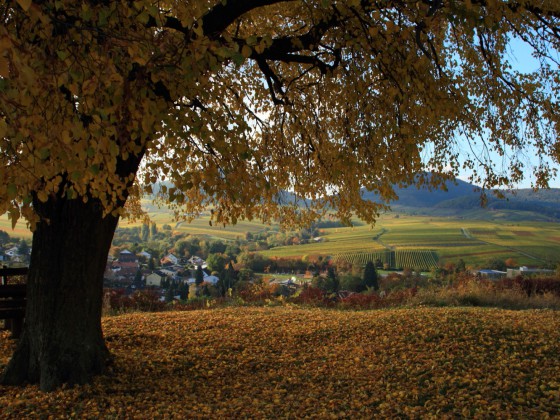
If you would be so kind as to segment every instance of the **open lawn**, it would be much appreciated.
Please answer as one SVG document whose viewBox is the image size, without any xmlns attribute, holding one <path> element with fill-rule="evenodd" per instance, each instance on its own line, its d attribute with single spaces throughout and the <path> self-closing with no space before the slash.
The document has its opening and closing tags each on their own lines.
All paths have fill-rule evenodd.
<svg viewBox="0 0 560 420">
<path fill-rule="evenodd" d="M 560 315 L 554 311 L 512 311 L 493 309 L 453 308 L 430 309 L 426 308 L 365 311 L 345 311 L 280 307 L 250 308 L 246 307 L 184 312 L 134 313 L 103 319 L 104 332 L 115 361 L 108 373 L 95 379 L 92 385 L 67 388 L 47 394 L 39 392 L 36 386 L 18 387 L 0 387 L 0 417 L 4 419 L 40 418 L 303 418 L 394 418 L 401 417 L 460 418 L 551 418 L 560 416 Z M 0 366 L 6 363 L 15 343 L 0 332 Z"/>
</svg>

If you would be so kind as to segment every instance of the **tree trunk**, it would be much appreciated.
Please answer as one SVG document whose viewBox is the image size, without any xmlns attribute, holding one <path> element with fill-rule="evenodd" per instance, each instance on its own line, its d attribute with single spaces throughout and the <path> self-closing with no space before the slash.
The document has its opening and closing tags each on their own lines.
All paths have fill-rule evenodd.
<svg viewBox="0 0 560 420">
<path fill-rule="evenodd" d="M 24 330 L 15 352 L 1 379 L 2 384 L 39 383 L 42 390 L 50 391 L 64 383 L 81 384 L 90 381 L 92 376 L 101 372 L 110 356 L 104 342 L 101 326 L 103 276 L 111 243 L 119 217 L 110 216 L 102 217 L 102 208 L 96 200 L 90 200 L 85 203 L 81 199 L 70 200 L 59 197 L 51 197 L 46 203 L 34 202 L 35 209 L 44 219 L 39 222 L 33 235 L 33 247 L 28 278 L 28 300 Z"/>
</svg>

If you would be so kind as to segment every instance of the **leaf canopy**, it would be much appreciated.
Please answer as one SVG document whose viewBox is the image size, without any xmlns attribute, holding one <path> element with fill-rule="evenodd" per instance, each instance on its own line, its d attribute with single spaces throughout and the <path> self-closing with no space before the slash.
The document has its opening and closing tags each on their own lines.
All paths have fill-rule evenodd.
<svg viewBox="0 0 560 420">
<path fill-rule="evenodd" d="M 17 1 L 4 2 L 0 7 L 0 155 L 0 213 L 9 212 L 14 222 L 21 214 L 31 221 L 37 220 L 32 202 L 54 196 L 99 201 L 107 213 L 120 213 L 128 195 L 150 190 L 150 185 L 164 179 L 174 186 L 160 190 L 161 198 L 170 202 L 179 216 L 191 217 L 211 205 L 216 223 L 231 223 L 241 218 L 278 218 L 296 223 L 311 220 L 333 206 L 344 221 L 353 214 L 372 222 L 385 204 L 362 200 L 362 188 L 378 193 L 383 201 L 395 198 L 393 184 L 427 183 L 437 187 L 440 181 L 469 169 L 473 180 L 489 188 L 514 185 L 532 172 L 535 187 L 545 187 L 554 175 L 560 158 L 559 125 L 559 96 L 560 6 L 556 0 L 430 0 L 396 1 L 275 0 L 99 1 Z M 520 73 L 509 63 L 511 41 L 522 40 L 541 64 L 533 73 Z M 306 199 L 307 211 L 286 198 L 285 190 Z M 143 159 L 138 173 L 128 164 L 135 159 Z M 439 176 L 422 177 L 427 169 Z M 539 157 L 528 164 L 527 155 Z"/>
</svg>

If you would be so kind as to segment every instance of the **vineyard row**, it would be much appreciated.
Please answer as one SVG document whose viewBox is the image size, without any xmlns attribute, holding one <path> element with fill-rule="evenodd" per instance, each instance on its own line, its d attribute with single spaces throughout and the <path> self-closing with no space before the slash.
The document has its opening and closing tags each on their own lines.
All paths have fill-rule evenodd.
<svg viewBox="0 0 560 420">
<path fill-rule="evenodd" d="M 399 250 L 393 251 L 387 250 L 381 251 L 350 253 L 344 253 L 338 254 L 333 257 L 333 263 L 345 261 L 353 265 L 364 265 L 371 261 L 376 264 L 393 269 L 402 269 L 406 268 L 428 270 L 438 266 L 438 256 L 436 252 L 432 250 L 409 250 Z"/>
</svg>

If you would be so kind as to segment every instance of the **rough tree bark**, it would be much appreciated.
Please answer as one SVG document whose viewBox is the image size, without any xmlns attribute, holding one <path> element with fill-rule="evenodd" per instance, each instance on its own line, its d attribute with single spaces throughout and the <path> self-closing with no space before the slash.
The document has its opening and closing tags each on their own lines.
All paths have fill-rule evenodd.
<svg viewBox="0 0 560 420">
<path fill-rule="evenodd" d="M 39 383 L 42 390 L 50 391 L 63 383 L 77 384 L 89 381 L 93 375 L 102 371 L 109 356 L 103 337 L 101 326 L 103 275 L 111 242 L 118 218 L 110 216 L 103 218 L 101 207 L 94 201 L 84 202 L 60 198 L 34 204 L 48 220 L 41 221 L 33 234 L 33 249 L 28 277 L 28 303 L 24 330 L 15 353 L 2 378 L 3 384 Z"/>
<path fill-rule="evenodd" d="M 81 384 L 89 382 L 93 376 L 102 372 L 111 357 L 104 341 L 101 325 L 101 318 L 103 294 L 103 277 L 109 250 L 119 217 L 108 215 L 103 218 L 103 209 L 98 200 L 90 199 L 85 202 L 80 198 L 71 200 L 59 195 L 51 195 L 45 204 L 34 199 L 34 208 L 41 219 L 33 234 L 32 252 L 29 270 L 27 291 L 28 299 L 24 329 L 14 354 L 0 379 L 0 383 L 7 385 L 38 383 L 42 390 L 51 391 L 63 384 Z M 122 176 L 136 172 L 141 159 L 140 155 L 119 164 L 116 169 Z M 126 198 L 119 204 L 124 205 Z"/>
</svg>

